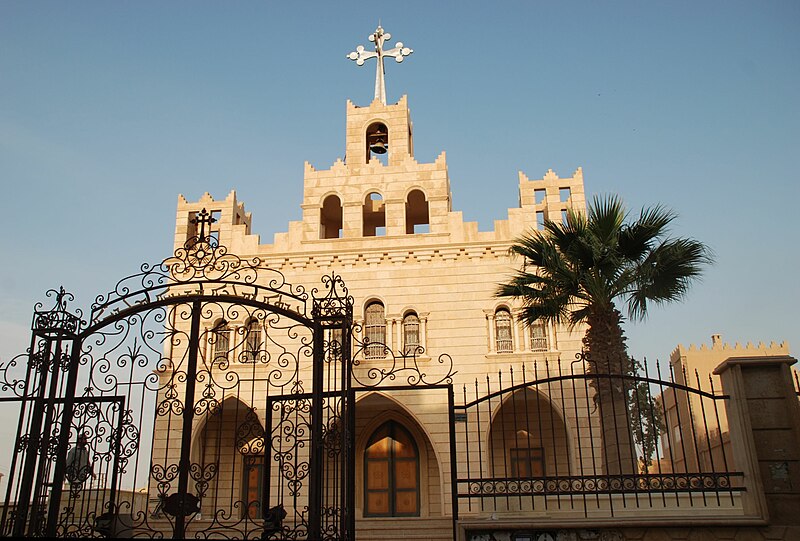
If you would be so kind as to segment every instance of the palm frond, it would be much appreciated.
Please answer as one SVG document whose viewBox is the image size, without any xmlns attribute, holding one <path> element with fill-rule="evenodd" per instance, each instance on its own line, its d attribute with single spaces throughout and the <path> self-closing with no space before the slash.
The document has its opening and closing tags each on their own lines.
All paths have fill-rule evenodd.
<svg viewBox="0 0 800 541">
<path fill-rule="evenodd" d="M 713 261 L 710 252 L 701 242 L 691 239 L 666 239 L 676 214 L 662 205 L 642 209 L 635 220 L 626 223 L 628 216 L 621 198 L 612 195 L 593 199 L 586 214 L 569 209 L 565 223 L 545 220 L 543 231 L 534 231 L 517 239 L 509 251 L 524 258 L 525 266 L 505 284 L 498 285 L 496 296 L 517 298 L 522 304 L 521 318 L 528 324 L 540 319 L 570 323 L 570 327 L 590 319 L 591 313 L 616 313 L 615 299 L 623 299 L 627 302 L 629 316 L 633 319 L 643 319 L 651 303 L 660 304 L 680 299 L 685 295 L 692 281 L 700 276 L 703 266 Z M 612 326 L 620 323 L 615 319 Z"/>
<path fill-rule="evenodd" d="M 713 262 L 713 255 L 705 245 L 693 239 L 679 238 L 668 239 L 652 250 L 649 254 L 635 270 L 636 279 L 628 299 L 628 309 L 632 318 L 640 320 L 647 316 L 648 302 L 659 304 L 676 301 L 684 297 L 692 281 L 700 277 L 704 266 Z"/>
</svg>

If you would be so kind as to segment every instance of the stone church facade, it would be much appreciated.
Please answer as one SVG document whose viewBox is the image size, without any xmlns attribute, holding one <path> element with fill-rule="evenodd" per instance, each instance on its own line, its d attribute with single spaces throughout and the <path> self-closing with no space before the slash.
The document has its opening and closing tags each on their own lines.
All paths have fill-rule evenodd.
<svg viewBox="0 0 800 541">
<path fill-rule="evenodd" d="M 387 357 L 410 358 L 432 380 L 456 372 L 452 379 L 458 390 L 513 367 L 553 366 L 574 361 L 579 355 L 584 328 L 549 324 L 527 327 L 518 320 L 514 304 L 494 297 L 495 289 L 521 264 L 508 253 L 513 240 L 528 230 L 540 228 L 544 218 L 561 221 L 568 209 L 585 210 L 582 169 L 563 179 L 550 170 L 538 181 L 519 173 L 519 207 L 509 209 L 507 219 L 495 221 L 493 231 L 479 231 L 476 223 L 464 221 L 461 212 L 453 210 L 449 175 L 444 152 L 432 163 L 420 163 L 414 158 L 413 130 L 406 96 L 387 106 L 377 100 L 365 108 L 347 102 L 346 135 L 347 161 L 338 160 L 328 169 L 319 171 L 306 162 L 301 221 L 291 222 L 287 232 L 275 234 L 272 244 L 265 244 L 251 229 L 252 218 L 233 191 L 224 199 L 215 199 L 207 193 L 192 203 L 179 196 L 174 247 L 178 250 L 198 232 L 192 220 L 205 209 L 216 219 L 210 234 L 231 252 L 244 259 L 258 257 L 265 266 L 280 271 L 289 283 L 315 287 L 321 276 L 333 271 L 342 276 L 354 300 L 355 340 L 368 344 L 355 355 L 362 371 L 385 366 Z M 452 498 L 447 393 L 438 392 L 384 391 L 377 389 L 358 396 L 356 415 L 356 515 L 361 533 L 404 517 L 414 517 L 416 526 L 451 537 Z M 512 459 L 505 445 L 514 448 L 514 459 L 535 472 L 566 470 L 570 459 L 579 470 L 578 457 L 568 458 L 564 430 L 549 430 L 550 442 L 520 445 L 499 440 L 492 443 L 496 473 Z M 223 329 L 229 370 L 252 370 L 246 362 L 256 334 L 270 332 L 247 320 L 226 320 L 221 316 L 207 320 L 209 337 L 216 327 Z M 248 460 L 233 451 L 227 469 L 234 470 L 231 493 L 254 494 L 247 467 L 233 463 Z M 196 433 L 234 425 L 255 404 L 237 397 L 230 424 L 221 419 L 196 428 Z M 400 459 L 395 448 L 374 459 L 369 448 L 377 441 L 414 449 L 408 461 Z M 578 414 L 574 411 L 557 413 L 563 428 L 565 414 L 574 426 Z M 545 417 L 544 403 L 529 405 L 533 415 Z M 214 338 L 207 343 L 206 358 L 214 357 Z M 439 363 L 441 354 L 452 358 L 452 367 Z M 156 427 L 154 458 L 158 456 L 160 434 Z M 227 454 L 214 443 L 205 452 Z M 235 439 L 232 427 L 219 440 Z M 263 411 L 258 412 L 261 424 L 266 425 Z M 388 473 L 383 459 L 392 461 Z M 563 457 L 549 451 L 561 448 Z"/>
</svg>

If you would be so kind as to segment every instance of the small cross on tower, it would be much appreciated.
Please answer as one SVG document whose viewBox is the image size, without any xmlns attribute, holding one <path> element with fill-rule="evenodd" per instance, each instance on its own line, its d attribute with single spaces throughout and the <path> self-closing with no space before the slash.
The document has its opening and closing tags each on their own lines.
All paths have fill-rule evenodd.
<svg viewBox="0 0 800 541">
<path fill-rule="evenodd" d="M 196 226 L 199 225 L 198 239 L 203 239 L 205 236 L 205 227 L 208 223 L 210 234 L 210 226 L 217 221 L 204 207 L 201 212 L 197 213 L 194 218 L 189 221 Z"/>
<path fill-rule="evenodd" d="M 404 47 L 402 42 L 397 42 L 394 48 L 387 50 L 383 49 L 384 42 L 391 39 L 391 34 L 384 32 L 383 28 L 379 25 L 374 33 L 367 38 L 375 44 L 375 52 L 365 50 L 364 46 L 359 45 L 354 52 L 348 53 L 347 58 L 356 61 L 357 65 L 362 66 L 369 58 L 377 58 L 377 63 L 375 89 L 375 99 L 386 105 L 386 94 L 384 76 L 384 67 L 383 60 L 385 56 L 393 57 L 399 63 L 403 61 L 404 57 L 410 55 L 414 50 Z"/>
</svg>

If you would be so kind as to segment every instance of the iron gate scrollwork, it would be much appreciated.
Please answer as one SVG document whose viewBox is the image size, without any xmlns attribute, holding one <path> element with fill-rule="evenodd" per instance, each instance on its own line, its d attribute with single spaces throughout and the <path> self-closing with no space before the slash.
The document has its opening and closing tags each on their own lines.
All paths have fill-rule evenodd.
<svg viewBox="0 0 800 541">
<path fill-rule="evenodd" d="M 51 311 L 36 305 L 29 352 L 0 367 L 2 402 L 19 404 L 20 414 L 2 518 L 2 534 L 18 536 L 285 539 L 351 539 L 354 522 L 352 453 L 354 402 L 350 361 L 353 302 L 340 276 L 323 276 L 322 287 L 308 292 L 303 286 L 290 284 L 281 273 L 265 266 L 259 258 L 243 259 L 231 253 L 206 231 L 212 219 L 204 210 L 192 220 L 199 232 L 169 258 L 119 281 L 112 291 L 97 297 L 87 315 L 67 309 L 74 298 L 63 290 L 50 292 L 57 302 Z"/>
</svg>

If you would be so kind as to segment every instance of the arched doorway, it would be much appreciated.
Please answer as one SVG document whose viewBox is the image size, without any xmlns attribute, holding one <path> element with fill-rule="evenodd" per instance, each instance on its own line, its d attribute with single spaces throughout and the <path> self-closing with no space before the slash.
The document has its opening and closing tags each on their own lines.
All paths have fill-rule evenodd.
<svg viewBox="0 0 800 541">
<path fill-rule="evenodd" d="M 364 480 L 364 517 L 389 517 L 420 516 L 420 459 L 417 443 L 406 428 L 399 422 L 391 420 L 384 423 L 372 433 L 367 442 L 363 460 L 364 464 L 363 474 Z"/>
<path fill-rule="evenodd" d="M 401 521 L 404 517 L 439 517 L 443 515 L 442 501 L 443 489 L 439 460 L 432 441 L 427 433 L 408 409 L 385 392 L 368 392 L 357 402 L 355 427 L 358 434 L 356 444 L 356 516 L 360 521 L 381 520 L 386 517 L 394 517 Z"/>
<path fill-rule="evenodd" d="M 546 396 L 529 388 L 524 388 L 515 391 L 506 397 L 496 411 L 491 423 L 487 445 L 490 470 L 495 477 L 521 479 L 553 477 L 571 474 L 571 444 L 566 424 L 562 416 L 553 406 Z"/>
</svg>

